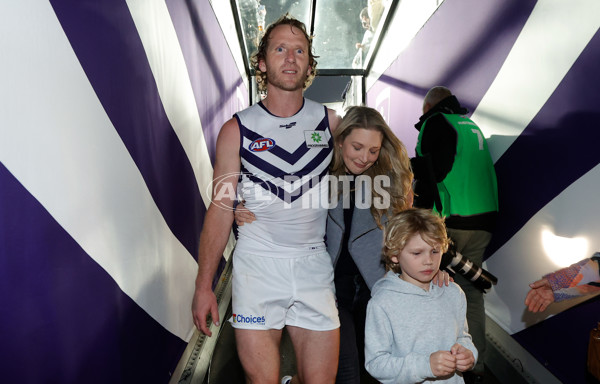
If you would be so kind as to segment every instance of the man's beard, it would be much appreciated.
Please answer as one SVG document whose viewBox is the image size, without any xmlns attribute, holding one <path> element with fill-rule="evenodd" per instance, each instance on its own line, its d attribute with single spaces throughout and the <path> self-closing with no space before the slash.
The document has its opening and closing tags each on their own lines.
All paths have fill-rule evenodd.
<svg viewBox="0 0 600 384">
<path fill-rule="evenodd" d="M 308 76 L 306 75 L 300 77 L 296 82 L 292 83 L 288 81 L 283 81 L 282 77 L 284 77 L 279 70 L 275 71 L 271 71 L 267 70 L 267 83 L 271 84 L 271 85 L 286 91 L 295 91 L 299 89 L 303 89 L 306 80 Z"/>
</svg>

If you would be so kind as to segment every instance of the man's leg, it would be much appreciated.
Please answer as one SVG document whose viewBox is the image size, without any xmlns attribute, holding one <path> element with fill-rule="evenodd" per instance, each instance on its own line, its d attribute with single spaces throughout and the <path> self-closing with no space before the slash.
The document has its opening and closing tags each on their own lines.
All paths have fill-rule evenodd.
<svg viewBox="0 0 600 384">
<path fill-rule="evenodd" d="M 340 340 L 339 335 L 339 328 L 340 324 L 336 302 L 331 259 L 326 251 L 292 259 L 292 284 L 294 291 L 294 300 L 286 315 L 286 326 L 295 350 L 298 376 L 291 382 L 296 384 L 298 379 L 301 384 L 333 384 L 337 373 Z"/>
<path fill-rule="evenodd" d="M 235 329 L 235 333 L 238 355 L 246 376 L 246 383 L 251 384 L 280 384 L 279 380 L 280 362 L 279 347 L 281 339 L 282 331 L 273 329 L 269 330 L 259 330 Z"/>
<path fill-rule="evenodd" d="M 468 280 L 457 273 L 454 278 L 456 283 L 460 285 L 465 294 L 467 301 L 467 319 L 469 330 L 476 348 L 477 348 L 479 356 L 473 371 L 481 376 L 484 372 L 484 356 L 486 347 L 485 328 L 485 317 L 484 296 L 482 291 L 477 288 Z M 452 240 L 456 243 L 457 251 L 481 268 L 482 265 L 484 252 L 491 239 L 491 233 L 484 231 L 448 229 L 448 234 Z"/>
<path fill-rule="evenodd" d="M 339 329 L 327 331 L 313 331 L 293 326 L 288 326 L 287 328 L 294 346 L 296 356 L 298 372 L 298 378 L 302 384 L 334 384 L 338 366 L 339 344 Z"/>
</svg>

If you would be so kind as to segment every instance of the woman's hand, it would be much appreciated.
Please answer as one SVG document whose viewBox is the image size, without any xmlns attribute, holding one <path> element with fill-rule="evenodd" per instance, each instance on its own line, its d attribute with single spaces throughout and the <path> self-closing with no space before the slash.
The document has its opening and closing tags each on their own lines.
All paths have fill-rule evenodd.
<svg viewBox="0 0 600 384">
<path fill-rule="evenodd" d="M 251 223 L 256 220 L 256 219 L 255 215 L 244 206 L 244 202 L 242 201 L 235 207 L 234 212 L 235 221 L 238 226 L 243 226 L 245 222 L 246 223 Z"/>
<path fill-rule="evenodd" d="M 432 282 L 440 287 L 444 285 L 449 286 L 449 282 L 453 282 L 454 280 L 447 271 L 439 270 L 438 271 L 434 276 Z"/>
</svg>

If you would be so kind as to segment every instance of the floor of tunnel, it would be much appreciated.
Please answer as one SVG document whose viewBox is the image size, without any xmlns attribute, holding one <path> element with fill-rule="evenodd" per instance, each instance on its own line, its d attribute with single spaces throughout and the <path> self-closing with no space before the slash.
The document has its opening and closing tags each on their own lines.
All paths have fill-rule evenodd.
<svg viewBox="0 0 600 384">
<path fill-rule="evenodd" d="M 225 321 L 218 336 L 218 340 L 214 350 L 209 369 L 203 384 L 224 384 L 245 383 L 244 373 L 237 353 L 235 339 L 234 330 L 229 321 Z M 295 358 L 291 341 L 288 334 L 284 329 L 280 350 L 281 360 L 281 375 L 292 375 L 296 373 Z M 486 366 L 485 377 L 476 383 L 493 384 L 500 384 L 500 382 Z M 363 378 L 360 383 L 372 383 L 374 381 Z M 225 318 L 231 317 L 231 303 Z"/>
</svg>

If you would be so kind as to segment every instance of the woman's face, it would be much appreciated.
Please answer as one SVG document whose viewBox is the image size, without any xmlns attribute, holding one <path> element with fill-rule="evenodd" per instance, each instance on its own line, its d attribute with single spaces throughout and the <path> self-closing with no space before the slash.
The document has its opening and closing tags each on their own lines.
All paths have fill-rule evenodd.
<svg viewBox="0 0 600 384">
<path fill-rule="evenodd" d="M 371 167 L 375 162 L 378 159 L 382 143 L 383 137 L 382 133 L 374 129 L 354 128 L 339 146 L 342 153 L 342 157 L 347 171 L 355 175 L 360 175 Z"/>
</svg>

